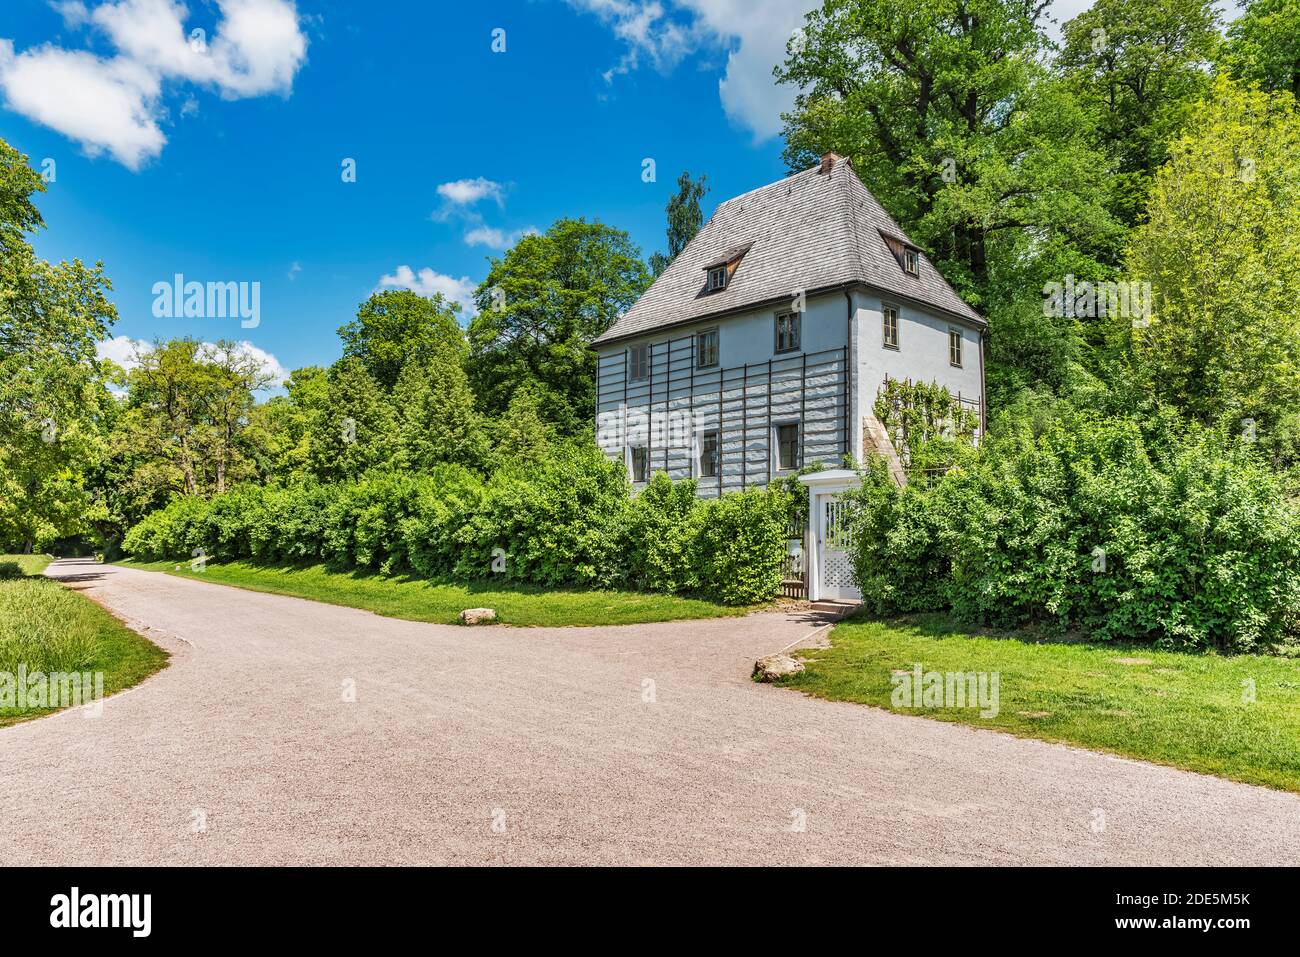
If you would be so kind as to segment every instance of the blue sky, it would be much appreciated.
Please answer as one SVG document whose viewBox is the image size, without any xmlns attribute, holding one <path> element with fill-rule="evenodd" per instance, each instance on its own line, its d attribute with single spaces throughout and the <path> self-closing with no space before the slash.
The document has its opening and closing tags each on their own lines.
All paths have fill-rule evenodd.
<svg viewBox="0 0 1300 957">
<path fill-rule="evenodd" d="M 52 159 L 55 177 L 39 204 L 49 227 L 35 242 L 46 259 L 104 260 L 120 317 L 111 354 L 121 356 L 127 341 L 184 335 L 245 340 L 286 369 L 330 362 L 340 354 L 336 331 L 375 288 L 388 284 L 464 296 L 486 274 L 487 258 L 524 229 L 543 229 L 560 216 L 586 216 L 628 230 L 646 255 L 664 245 L 664 204 L 681 169 L 709 175 L 706 207 L 782 176 L 779 114 L 792 93 L 773 84 L 769 72 L 811 0 L 547 0 L 466 3 L 324 0 L 6 0 L 0 18 L 0 134 L 38 166 Z M 155 318 L 153 285 L 178 273 L 188 280 L 261 283 L 260 324 L 245 329 L 236 318 Z M 657 181 L 641 178 L 645 158 L 655 160 Z M 355 183 L 341 177 L 346 159 L 355 160 Z M 1072 13 L 1087 0 L 1060 0 L 1057 8 Z M 493 52 L 495 30 L 504 30 L 504 52 Z"/>
</svg>

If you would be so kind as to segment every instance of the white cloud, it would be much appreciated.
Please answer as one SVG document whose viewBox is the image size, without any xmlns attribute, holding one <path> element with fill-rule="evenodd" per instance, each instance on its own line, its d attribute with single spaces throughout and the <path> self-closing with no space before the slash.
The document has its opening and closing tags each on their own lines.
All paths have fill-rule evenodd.
<svg viewBox="0 0 1300 957">
<path fill-rule="evenodd" d="M 138 366 L 140 354 L 151 350 L 152 346 L 148 341 L 140 339 L 133 339 L 127 336 L 116 336 L 96 343 L 98 358 L 110 360 L 128 371 Z"/>
<path fill-rule="evenodd" d="M 294 261 L 286 274 L 286 278 L 290 281 L 294 281 L 299 273 L 302 271 L 301 265 L 298 261 Z"/>
<path fill-rule="evenodd" d="M 538 235 L 539 231 L 534 225 L 508 232 L 495 227 L 482 225 L 470 230 L 464 235 L 464 241 L 471 246 L 484 246 L 499 250 L 503 250 L 515 245 L 524 235 Z"/>
<path fill-rule="evenodd" d="M 140 357 L 154 348 L 151 342 L 126 336 L 116 336 L 98 342 L 96 346 L 98 358 L 110 360 L 129 371 L 138 367 Z M 271 380 L 264 389 L 280 388 L 288 378 L 289 373 L 274 355 L 246 340 L 235 343 L 234 353 L 239 356 L 247 356 L 256 360 L 263 373 L 269 376 Z M 203 353 L 211 353 L 218 347 L 213 343 L 205 342 L 201 344 Z M 115 394 L 122 394 L 115 389 Z"/>
<path fill-rule="evenodd" d="M 51 8 L 58 12 L 67 27 L 74 29 L 84 25 L 89 21 L 89 12 L 84 2 L 80 0 L 53 0 L 50 4 Z"/>
<path fill-rule="evenodd" d="M 14 56 L 11 41 L 0 39 L 0 85 L 10 109 L 83 143 L 87 152 L 93 156 L 107 152 L 133 171 L 160 152 L 166 140 L 156 121 L 159 86 L 156 76 L 134 62 L 117 58 L 106 60 L 87 52 L 74 52 L 47 45 Z"/>
<path fill-rule="evenodd" d="M 672 0 L 671 5 L 655 0 L 568 0 L 572 6 L 596 15 L 627 47 L 620 62 L 603 74 L 607 82 L 638 67 L 644 58 L 660 71 L 670 70 L 687 55 L 702 50 L 727 51 L 727 63 L 718 88 L 724 111 L 734 123 L 749 130 L 758 142 L 780 133 L 780 113 L 793 105 L 794 90 L 777 84 L 772 74 L 773 67 L 784 60 L 786 42 L 803 22 L 805 13 L 819 5 L 818 0 Z"/>
<path fill-rule="evenodd" d="M 15 54 L 12 41 L 0 38 L 0 88 L 10 109 L 79 141 L 91 156 L 106 152 L 133 171 L 161 153 L 166 141 L 157 121 L 164 112 L 159 104 L 163 81 L 187 82 L 210 87 L 228 99 L 290 92 L 295 74 L 305 60 L 307 44 L 293 0 L 217 0 L 222 15 L 210 34 L 198 26 L 186 32 L 187 7 L 176 0 L 113 0 L 91 8 L 77 1 L 55 4 L 68 26 L 92 24 L 106 35 L 118 52 L 113 57 L 102 57 L 85 50 L 68 50 L 48 44 Z M 188 99 L 180 112 L 186 116 L 196 108 Z"/>
<path fill-rule="evenodd" d="M 436 187 L 437 194 L 450 203 L 459 206 L 472 205 L 486 198 L 494 199 L 500 207 L 504 203 L 504 187 L 498 183 L 480 176 L 473 179 L 464 179 L 443 183 Z"/>
<path fill-rule="evenodd" d="M 399 265 L 393 274 L 381 276 L 377 288 L 409 289 L 423 296 L 430 296 L 439 292 L 444 298 L 461 304 L 463 316 L 472 317 L 477 312 L 472 293 L 478 285 L 465 276 L 458 278 L 439 273 L 428 267 L 423 268 L 416 272 L 408 265 Z"/>
</svg>

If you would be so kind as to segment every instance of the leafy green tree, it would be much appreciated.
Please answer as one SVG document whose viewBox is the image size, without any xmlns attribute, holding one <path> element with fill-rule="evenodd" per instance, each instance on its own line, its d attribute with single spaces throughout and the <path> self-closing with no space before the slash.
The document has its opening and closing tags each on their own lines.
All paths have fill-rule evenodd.
<svg viewBox="0 0 1300 957">
<path fill-rule="evenodd" d="M 1270 92 L 1288 92 L 1300 102 L 1300 4 L 1295 0 L 1242 0 L 1239 4 L 1243 13 L 1229 26 L 1227 43 L 1222 60 L 1224 66 L 1233 76 L 1255 83 Z"/>
<path fill-rule="evenodd" d="M 1295 159 L 1300 153 L 1300 118 L 1289 96 L 1244 88 L 1221 76 L 1185 137 L 1171 146 L 1171 159 L 1153 184 L 1147 221 L 1133 233 L 1127 263 L 1134 279 L 1152 283 L 1155 311 L 1148 327 L 1122 327 L 1121 334 L 1132 337 L 1140 376 L 1154 394 L 1204 423 L 1231 421 L 1248 438 L 1266 438 L 1277 422 L 1300 409 L 1300 314 L 1295 305 L 1300 283 L 1300 178 Z"/>
<path fill-rule="evenodd" d="M 406 468 L 426 471 L 439 463 L 452 463 L 474 468 L 482 465 L 487 449 L 481 422 L 475 408 L 475 398 L 458 356 L 436 354 L 427 358 L 414 358 L 404 366 L 394 389 L 393 398 L 401 446 L 401 463 Z"/>
<path fill-rule="evenodd" d="M 677 180 L 678 189 L 669 200 L 666 209 L 668 254 L 656 252 L 651 255 L 649 263 L 652 274 L 656 277 L 662 273 L 673 259 L 681 252 L 702 227 L 704 219 L 700 203 L 703 197 L 709 190 L 705 183 L 706 177 L 702 175 L 698 181 L 692 180 L 688 171 L 684 171 Z"/>
<path fill-rule="evenodd" d="M 505 414 L 492 423 L 491 436 L 493 444 L 490 461 L 493 470 L 518 466 L 527 468 L 540 465 L 547 460 L 549 452 L 556 442 L 554 431 L 543 415 L 544 399 L 536 385 L 525 383 L 516 389 Z"/>
<path fill-rule="evenodd" d="M 485 410 L 491 414 L 504 413 L 518 387 L 530 382 L 539 388 L 542 416 L 564 434 L 575 434 L 587 427 L 594 417 L 596 356 L 589 347 L 644 290 L 650 279 L 639 251 L 625 232 L 594 221 L 561 219 L 543 234 L 525 236 L 501 258 L 493 260 L 487 277 L 475 292 L 479 311 L 469 325 L 470 355 L 466 371 Z"/>
<path fill-rule="evenodd" d="M 1091 7 L 1064 25 L 1064 46 L 1057 64 L 1096 116 L 1099 136 L 1116 176 L 1112 209 L 1126 224 L 1134 224 L 1142 215 L 1151 178 L 1166 159 L 1168 144 L 1179 133 L 1197 103 L 1209 89 L 1211 64 L 1220 43 L 1217 12 L 1211 0 L 1098 0 Z"/>
<path fill-rule="evenodd" d="M 1034 286 L 1018 283 L 1000 290 L 993 287 L 1004 264 L 1064 247 L 1102 258 L 1120 239 L 1103 201 L 1109 192 L 1105 169 L 1093 145 L 1092 120 L 1068 88 L 1048 75 L 1040 60 L 1046 41 L 1040 28 L 1046 5 L 1039 0 L 829 0 L 809 15 L 776 77 L 799 88 L 793 110 L 785 115 L 786 161 L 793 169 L 809 167 L 827 150 L 846 155 L 883 205 L 928 252 L 946 277 L 974 304 L 988 310 Z"/>
<path fill-rule="evenodd" d="M 95 348 L 117 316 L 106 296 L 111 287 L 100 263 L 90 269 L 77 260 L 52 264 L 37 257 L 26 235 L 45 225 L 31 198 L 45 186 L 24 156 L 0 139 L 0 540 L 30 551 L 37 543 L 81 531 L 92 502 L 85 489 L 85 470 L 98 454 L 102 417 L 109 402 Z"/>
<path fill-rule="evenodd" d="M 427 298 L 409 290 L 387 290 L 372 294 L 359 308 L 356 320 L 337 330 L 343 341 L 343 355 L 360 359 L 382 389 L 391 392 L 407 359 L 426 359 L 439 352 L 451 352 L 459 357 L 465 350 L 465 337 L 457 318 L 459 305 L 448 301 L 439 293 Z"/>
<path fill-rule="evenodd" d="M 294 370 L 284 384 L 287 394 L 274 396 L 252 408 L 249 417 L 248 430 L 257 460 L 257 472 L 261 479 L 296 480 L 309 473 L 311 424 L 317 409 L 321 407 L 327 394 L 328 382 L 326 370 L 316 365 Z"/>
<path fill-rule="evenodd" d="M 395 432 L 396 420 L 390 400 L 359 358 L 346 357 L 336 362 L 328 371 L 326 394 L 313 415 L 310 436 L 310 466 L 315 476 L 325 481 L 354 479 L 373 469 L 387 467 L 394 463 L 399 447 Z"/>
</svg>

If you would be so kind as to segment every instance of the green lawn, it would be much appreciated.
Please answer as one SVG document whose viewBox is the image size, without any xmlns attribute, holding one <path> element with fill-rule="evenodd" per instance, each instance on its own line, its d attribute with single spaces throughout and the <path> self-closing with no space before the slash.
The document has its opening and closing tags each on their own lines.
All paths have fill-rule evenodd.
<svg viewBox="0 0 1300 957">
<path fill-rule="evenodd" d="M 42 574 L 52 559 L 42 554 L 11 554 L 9 555 L 0 555 L 0 577 L 4 575 L 4 570 L 16 565 L 20 573 L 24 575 L 34 576 Z"/>
<path fill-rule="evenodd" d="M 613 591 L 549 589 L 526 585 L 436 583 L 415 577 L 387 576 L 369 572 L 330 572 L 321 564 L 301 566 L 263 565 L 239 561 L 218 563 L 208 560 L 204 572 L 192 571 L 189 563 L 120 561 L 124 567 L 131 567 L 368 610 L 385 616 L 425 622 L 456 623 L 461 610 L 476 607 L 494 607 L 501 622 L 519 626 L 578 626 L 611 625 L 742 615 L 754 609 L 731 607 L 704 600 L 663 595 Z"/>
<path fill-rule="evenodd" d="M 0 670 L 13 684 L 21 666 L 26 674 L 58 672 L 102 673 L 104 696 L 129 688 L 164 667 L 169 655 L 148 640 L 129 629 L 95 603 L 52 580 L 39 577 L 24 577 L 0 580 Z M 58 708 L 6 706 L 0 699 L 0 727 L 54 712 Z M 13 562 L 32 576 L 38 575 L 49 561 L 42 556 L 0 556 L 0 565 Z"/>
<path fill-rule="evenodd" d="M 886 621 L 852 618 L 833 629 L 830 648 L 801 652 L 808 669 L 781 682 L 818 697 L 869 704 L 895 711 L 1095 749 L 1261 785 L 1300 792 L 1300 661 L 1285 657 L 1189 654 L 1099 643 L 1042 641 L 962 628 L 936 615 Z M 999 674 L 997 716 L 981 717 L 979 708 L 896 706 L 892 701 L 896 672 L 912 672 L 918 662 L 924 671 Z"/>
</svg>

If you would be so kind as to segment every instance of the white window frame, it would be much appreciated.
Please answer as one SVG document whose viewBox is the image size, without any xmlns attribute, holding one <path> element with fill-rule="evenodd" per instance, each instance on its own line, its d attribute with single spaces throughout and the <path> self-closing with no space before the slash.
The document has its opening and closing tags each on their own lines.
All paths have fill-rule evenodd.
<svg viewBox="0 0 1300 957">
<path fill-rule="evenodd" d="M 643 381 L 649 378 L 650 366 L 650 344 L 643 344 L 629 347 L 628 352 L 628 378 L 630 382 L 636 382 Z M 642 353 L 644 360 L 643 371 L 638 375 L 638 363 L 636 357 L 638 352 Z"/>
<path fill-rule="evenodd" d="M 634 484 L 645 484 L 650 479 L 650 459 L 648 446 L 642 445 L 628 445 L 626 449 L 626 463 L 629 480 Z M 635 469 L 635 451 L 645 451 L 645 478 L 637 479 Z"/>
<path fill-rule="evenodd" d="M 718 326 L 699 331 L 694 335 L 695 345 L 695 361 L 697 369 L 702 369 L 720 367 L 720 331 Z M 701 341 L 707 336 L 713 336 L 712 361 L 707 363 L 702 361 L 704 355 Z"/>
<path fill-rule="evenodd" d="M 773 422 L 770 440 L 772 460 L 771 466 L 774 473 L 791 473 L 796 471 L 802 466 L 804 443 L 804 438 L 801 421 L 797 419 L 787 419 L 781 421 Z M 785 427 L 794 427 L 796 431 L 796 438 L 794 454 L 795 464 L 786 468 L 781 465 L 780 430 Z"/>
<path fill-rule="evenodd" d="M 723 266 L 709 268 L 707 280 L 707 291 L 712 292 L 719 291 L 725 289 L 728 283 L 728 268 L 724 264 Z"/>
<path fill-rule="evenodd" d="M 802 312 L 790 310 L 776 313 L 774 319 L 774 354 L 781 354 L 800 351 L 802 347 Z M 787 318 L 792 319 L 793 344 L 781 348 L 781 321 Z"/>
<path fill-rule="evenodd" d="M 899 307 L 887 302 L 882 302 L 882 344 L 884 348 L 895 350 L 901 350 L 901 311 Z M 893 340 L 891 343 L 889 335 L 890 327 L 889 317 L 892 312 L 893 318 Z"/>
<path fill-rule="evenodd" d="M 914 276 L 919 274 L 919 254 L 916 250 L 909 247 L 903 247 L 902 265 L 905 272 Z"/>
<path fill-rule="evenodd" d="M 696 478 L 716 479 L 721 473 L 722 436 L 720 429 L 716 428 L 699 430 L 696 434 L 696 440 L 693 455 L 694 474 Z M 711 435 L 715 437 L 715 444 L 713 460 L 715 464 L 715 471 L 707 474 L 704 469 L 705 443 L 706 438 Z"/>
<path fill-rule="evenodd" d="M 964 337 L 960 328 L 954 327 L 949 327 L 948 330 L 950 366 L 957 368 L 963 368 L 963 345 Z"/>
</svg>

